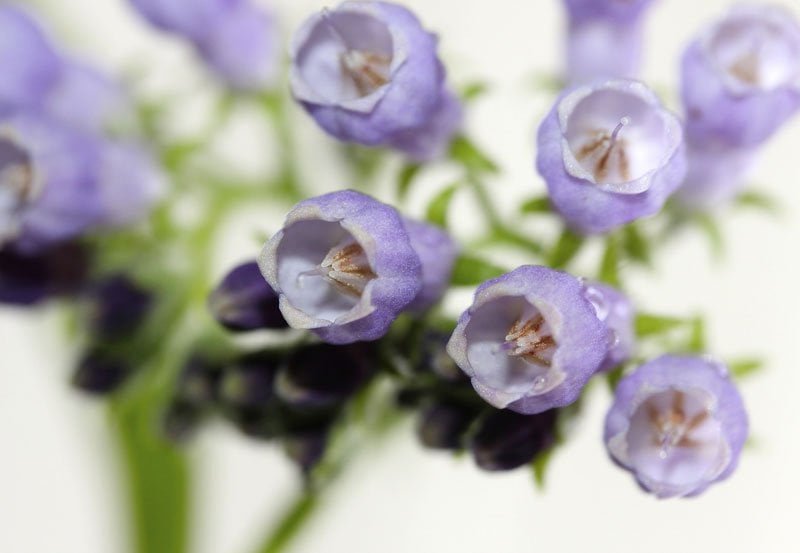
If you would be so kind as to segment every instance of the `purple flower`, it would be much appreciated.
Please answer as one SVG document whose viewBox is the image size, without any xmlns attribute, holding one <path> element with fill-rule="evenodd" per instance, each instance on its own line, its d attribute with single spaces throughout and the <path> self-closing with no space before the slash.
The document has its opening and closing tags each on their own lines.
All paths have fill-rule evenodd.
<svg viewBox="0 0 800 553">
<path fill-rule="evenodd" d="M 505 471 L 515 469 L 533 461 L 537 455 L 554 445 L 556 441 L 558 410 L 550 410 L 532 415 L 524 415 L 506 410 L 491 410 L 477 423 L 477 430 L 472 438 L 470 446 L 476 464 L 485 471 Z"/>
<path fill-rule="evenodd" d="M 698 495 L 713 483 L 729 476 L 735 468 L 748 432 L 748 419 L 741 397 L 728 376 L 726 368 L 717 362 L 701 357 L 665 355 L 645 364 L 619 382 L 613 404 L 607 416 L 605 426 L 605 441 L 609 452 L 615 462 L 632 472 L 641 486 L 661 498 Z"/>
<path fill-rule="evenodd" d="M 287 324 L 280 312 L 278 302 L 278 296 L 265 280 L 260 271 L 257 262 L 253 261 L 238 265 L 225 276 L 209 298 L 209 307 L 215 319 L 222 325 L 230 330 L 239 331 L 246 331 L 269 328 L 274 329 L 286 328 Z"/>
<path fill-rule="evenodd" d="M 89 308 L 88 326 L 95 339 L 103 342 L 112 341 L 127 340 L 141 327 L 152 307 L 154 302 L 154 297 L 152 292 L 140 286 L 124 274 L 114 274 L 96 283 L 89 292 L 88 296 Z"/>
<path fill-rule="evenodd" d="M 345 2 L 333 11 L 325 10 L 309 18 L 294 36 L 291 49 L 292 64 L 290 77 L 293 94 L 324 130 L 338 139 L 368 145 L 387 145 L 398 148 L 417 160 L 439 156 L 460 124 L 460 107 L 444 85 L 445 71 L 437 56 L 437 38 L 423 29 L 418 19 L 405 7 L 385 2 Z"/>
<path fill-rule="evenodd" d="M 84 285 L 88 276 L 90 261 L 89 252 L 80 244 L 72 242 L 61 242 L 43 251 L 32 253 L 18 251 L 13 245 L 0 248 L 0 303 L 23 306 L 31 306 L 54 296 L 77 294 Z"/>
<path fill-rule="evenodd" d="M 711 140 L 738 147 L 759 145 L 767 139 L 800 108 L 800 23 L 786 10 L 777 6 L 761 5 L 741 5 L 732 8 L 726 16 L 709 27 L 688 48 L 683 57 L 682 70 L 682 96 L 687 116 L 686 127 L 688 137 L 701 144 Z"/>
<path fill-rule="evenodd" d="M 476 291 L 473 304 L 461 317 L 447 347 L 448 353 L 471 379 L 473 387 L 486 401 L 498 408 L 507 408 L 520 413 L 531 414 L 570 404 L 576 400 L 587 381 L 595 373 L 608 352 L 610 335 L 606 327 L 598 318 L 594 307 L 585 296 L 582 283 L 574 276 L 545 267 L 525 266 L 484 283 Z"/>
<path fill-rule="evenodd" d="M 634 309 L 630 299 L 620 291 L 608 285 L 598 282 L 590 282 L 585 284 L 584 295 L 594 307 L 598 318 L 605 324 L 611 335 L 611 344 L 605 358 L 597 371 L 604 371 L 612 369 L 627 361 L 633 353 L 635 348 Z"/>
<path fill-rule="evenodd" d="M 686 168 L 681 125 L 678 119 L 662 106 L 655 94 L 644 85 L 635 81 L 613 80 L 573 89 L 563 94 L 539 128 L 537 166 L 548 187 L 551 203 L 573 229 L 586 234 L 603 233 L 641 217 L 656 214 L 683 180 Z"/>
<path fill-rule="evenodd" d="M 457 246 L 451 237 L 444 231 L 436 226 L 404 218 L 404 226 L 412 247 L 419 257 L 421 263 L 422 279 L 422 288 L 408 309 L 416 311 L 425 311 L 441 300 L 448 287 L 453 268 L 458 252 Z"/>
<path fill-rule="evenodd" d="M 0 120 L 0 244 L 13 240 L 19 248 L 30 251 L 76 236 L 98 222 L 104 210 L 95 173 L 99 157 L 99 146 L 94 140 L 37 116 L 22 113 Z"/>
<path fill-rule="evenodd" d="M 723 204 L 732 199 L 741 189 L 752 172 L 758 153 L 758 147 L 733 147 L 713 139 L 695 141 L 690 138 L 687 143 L 687 151 L 688 171 L 683 184 L 674 196 L 685 209 L 696 211 L 707 210 Z"/>
<path fill-rule="evenodd" d="M 4 5 L 0 7 L 0 65 L 3 69 L 0 75 L 0 116 L 18 108 L 34 106 L 41 103 L 48 92 L 60 78 L 61 61 L 42 31 L 26 13 L 10 6 Z"/>
<path fill-rule="evenodd" d="M 651 4 L 652 0 L 621 1 L 617 0 L 565 0 L 569 23 L 567 38 L 567 81 L 573 85 L 588 83 L 600 78 L 637 78 L 640 67 L 643 37 L 643 18 L 645 10 Z"/>
<path fill-rule="evenodd" d="M 266 243 L 259 258 L 261 271 L 280 299 L 280 308 L 289 326 L 312 330 L 327 342 L 337 344 L 378 339 L 386 333 L 390 325 L 401 311 L 407 308 L 420 292 L 422 274 L 419 257 L 412 247 L 401 217 L 394 208 L 363 194 L 352 191 L 339 191 L 300 202 L 288 214 L 283 228 Z"/>
<path fill-rule="evenodd" d="M 190 41 L 211 70 L 232 88 L 245 91 L 255 91 L 265 88 L 274 80 L 277 69 L 278 43 L 278 33 L 273 17 L 262 8 L 250 0 L 129 0 L 135 10 L 154 26 L 164 31 L 180 35 Z"/>
</svg>

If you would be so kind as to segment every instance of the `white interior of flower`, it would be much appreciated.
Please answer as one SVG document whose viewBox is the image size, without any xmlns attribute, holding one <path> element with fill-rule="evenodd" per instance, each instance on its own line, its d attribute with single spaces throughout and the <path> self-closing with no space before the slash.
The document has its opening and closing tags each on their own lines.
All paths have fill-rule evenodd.
<svg viewBox="0 0 800 553">
<path fill-rule="evenodd" d="M 355 237 L 338 223 L 318 220 L 304 220 L 293 223 L 286 228 L 277 251 L 278 279 L 281 291 L 295 308 L 314 318 L 332 322 L 351 311 L 359 304 L 366 287 L 376 277 L 365 250 Z"/>
<path fill-rule="evenodd" d="M 660 166 L 667 155 L 671 154 L 673 147 L 669 134 L 670 130 L 658 107 L 653 105 L 634 93 L 616 88 L 604 88 L 590 93 L 579 100 L 573 107 L 566 120 L 565 138 L 567 147 L 564 153 L 565 166 L 570 174 L 600 185 L 624 185 L 640 179 Z M 626 193 L 624 187 L 614 191 Z M 628 191 L 633 193 L 641 191 L 637 189 Z"/>
<path fill-rule="evenodd" d="M 321 98 L 332 103 L 339 103 L 366 97 L 374 93 L 389 82 L 393 57 L 393 38 L 386 24 L 364 11 L 339 10 L 331 12 L 324 10 L 312 29 L 296 60 L 304 82 Z"/>
<path fill-rule="evenodd" d="M 541 312 L 522 296 L 511 296 L 491 300 L 475 308 L 465 332 L 468 345 L 467 356 L 476 379 L 486 387 L 511 394 L 538 395 L 548 392 L 564 380 L 564 375 L 554 364 L 554 357 L 558 347 L 553 331 Z"/>
<path fill-rule="evenodd" d="M 17 214 L 20 209 L 34 200 L 40 192 L 36 182 L 30 154 L 15 142 L 7 137 L 0 136 L 0 240 L 5 240 L 15 232 Z"/>
<path fill-rule="evenodd" d="M 791 83 L 800 76 L 800 41 L 797 36 L 789 36 L 790 29 L 779 21 L 774 21 L 766 17 L 761 18 L 752 16 L 746 17 L 734 17 L 717 26 L 708 41 L 707 49 L 718 68 L 722 71 L 729 85 L 736 91 L 765 90 L 772 90 Z"/>
<path fill-rule="evenodd" d="M 698 484 L 714 478 L 725 468 L 728 456 L 728 447 L 722 435 L 720 423 L 711 415 L 711 401 L 705 393 L 671 389 L 654 394 L 641 403 L 632 416 L 626 438 L 629 462 L 636 472 L 649 486 L 669 490 L 692 490 Z"/>
</svg>

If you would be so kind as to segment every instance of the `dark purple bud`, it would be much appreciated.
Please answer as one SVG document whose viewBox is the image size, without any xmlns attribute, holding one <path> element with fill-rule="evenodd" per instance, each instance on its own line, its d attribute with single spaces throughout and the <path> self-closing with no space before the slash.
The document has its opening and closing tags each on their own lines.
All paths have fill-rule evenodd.
<svg viewBox="0 0 800 553">
<path fill-rule="evenodd" d="M 128 361 L 99 350 L 93 349 L 86 353 L 79 363 L 72 377 L 73 386 L 91 395 L 101 396 L 113 393 L 119 389 L 133 373 L 134 369 Z"/>
<path fill-rule="evenodd" d="M 418 438 L 425 447 L 433 449 L 450 450 L 458 450 L 463 448 L 465 444 L 465 437 L 468 430 L 477 417 L 477 412 L 474 408 L 470 408 L 453 402 L 436 402 L 423 409 L 419 415 L 416 428 Z"/>
<path fill-rule="evenodd" d="M 325 344 L 317 344 L 299 348 L 292 353 L 276 377 L 275 391 L 282 400 L 294 406 L 318 407 L 335 405 L 345 400 L 358 390 L 370 377 L 374 368 L 373 351 L 371 347 L 365 344 L 357 344 L 346 346 L 336 346 Z"/>
<path fill-rule="evenodd" d="M 209 298 L 209 307 L 215 319 L 226 328 L 233 331 L 248 331 L 260 329 L 281 329 L 289 327 L 280 311 L 278 296 L 263 277 L 256 262 L 252 261 L 239 265 L 227 274 Z"/>
<path fill-rule="evenodd" d="M 0 249 L 0 303 L 25 306 L 33 305 L 50 297 L 76 294 L 84 284 L 87 276 L 90 260 L 89 252 L 78 243 L 69 242 L 57 244 L 37 253 L 27 253 L 18 251 L 13 245 Z"/>
<path fill-rule="evenodd" d="M 177 379 L 174 396 L 177 400 L 187 402 L 200 407 L 209 407 L 217 400 L 221 371 L 218 364 L 203 356 L 195 355 L 188 360 L 182 369 Z"/>
<path fill-rule="evenodd" d="M 279 358 L 275 354 L 267 353 L 258 353 L 243 356 L 224 368 L 221 378 L 219 393 L 220 400 L 226 406 L 247 409 L 256 409 L 268 406 L 275 398 L 273 389 L 275 376 L 278 369 Z"/>
<path fill-rule="evenodd" d="M 102 340 L 116 340 L 123 339 L 136 332 L 146 317 L 153 303 L 153 297 L 151 293 L 138 285 L 125 275 L 117 274 L 106 278 L 95 285 L 89 292 L 90 312 L 88 324 L 90 331 L 98 338 Z"/>
<path fill-rule="evenodd" d="M 471 448 L 476 464 L 484 470 L 493 471 L 511 470 L 529 463 L 541 452 L 555 444 L 557 415 L 558 410 L 550 410 L 534 415 L 523 415 L 507 410 L 493 410 L 478 423 L 478 429 L 471 442 Z"/>
<path fill-rule="evenodd" d="M 287 455 L 297 464 L 304 474 L 308 474 L 323 458 L 327 445 L 329 436 L 327 428 L 318 430 L 299 433 L 288 436 L 284 439 L 284 445 Z"/>
</svg>

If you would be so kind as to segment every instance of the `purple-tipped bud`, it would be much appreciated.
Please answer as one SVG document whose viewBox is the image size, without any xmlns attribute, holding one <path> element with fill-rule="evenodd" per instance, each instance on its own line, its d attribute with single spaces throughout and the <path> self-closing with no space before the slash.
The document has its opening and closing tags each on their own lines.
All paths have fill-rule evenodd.
<svg viewBox="0 0 800 553">
<path fill-rule="evenodd" d="M 275 379 L 275 392 L 285 403 L 300 407 L 322 407 L 336 405 L 346 400 L 365 384 L 374 371 L 374 354 L 369 346 L 362 344 L 335 346 L 327 344 L 317 344 L 298 348 L 292 353 L 281 368 Z"/>
<path fill-rule="evenodd" d="M 420 260 L 410 243 L 401 217 L 394 208 L 358 192 L 340 191 L 306 200 L 296 205 L 288 214 L 283 228 L 266 243 L 259 258 L 259 266 L 267 281 L 279 295 L 281 312 L 290 326 L 314 331 L 325 342 L 336 344 L 375 340 L 383 336 L 397 316 L 416 298 L 422 288 Z"/>
<path fill-rule="evenodd" d="M 422 274 L 422 289 L 407 309 L 419 312 L 425 311 L 440 301 L 448 287 L 458 251 L 458 247 L 452 238 L 443 230 L 436 226 L 404 218 L 404 225 L 412 247 L 420 258 Z"/>
<path fill-rule="evenodd" d="M 85 284 L 88 274 L 90 258 L 88 251 L 78 243 L 66 242 L 57 244 L 45 250 L 35 253 L 20 252 L 11 245 L 0 249 L 0 303 L 24 306 L 30 306 L 52 297 L 76 294 Z"/>
<path fill-rule="evenodd" d="M 149 312 L 153 303 L 153 297 L 151 292 L 139 286 L 123 273 L 109 277 L 96 284 L 89 292 L 90 314 L 88 325 L 90 330 L 97 339 L 104 340 L 118 340 L 127 338 L 132 334 L 137 331 Z"/>
<path fill-rule="evenodd" d="M 572 85 L 589 83 L 597 79 L 608 78 L 634 78 L 638 76 L 642 53 L 644 13 L 653 0 L 638 0 L 621 2 L 617 0 L 564 0 L 568 15 L 567 54 L 567 81 Z"/>
<path fill-rule="evenodd" d="M 684 54 L 682 68 L 682 95 L 686 113 L 687 135 L 693 140 L 704 143 L 709 140 L 718 141 L 734 147 L 754 146 L 763 143 L 800 108 L 800 24 L 794 16 L 784 8 L 767 5 L 740 5 L 731 9 L 726 16 L 712 24 L 688 48 Z"/>
<path fill-rule="evenodd" d="M 664 108 L 654 93 L 643 84 L 635 81 L 613 80 L 576 88 L 564 93 L 538 129 L 537 169 L 547 183 L 552 205 L 575 231 L 587 234 L 604 233 L 636 219 L 657 213 L 668 198 L 682 183 L 686 172 L 686 164 L 681 123 L 671 112 Z"/>
<path fill-rule="evenodd" d="M 232 88 L 247 91 L 261 90 L 273 82 L 278 66 L 278 33 L 272 15 L 250 0 L 129 0 L 134 9 L 154 26 L 164 31 L 180 35 L 190 41 L 211 70 Z"/>
<path fill-rule="evenodd" d="M 421 411 L 417 420 L 416 432 L 421 443 L 427 448 L 445 450 L 461 450 L 465 445 L 465 439 L 467 432 L 476 418 L 477 414 L 476 410 L 453 402 L 440 401 L 428 406 Z"/>
<path fill-rule="evenodd" d="M 460 124 L 460 107 L 444 85 L 445 73 L 437 54 L 437 38 L 422 28 L 418 19 L 407 8 L 391 3 L 371 2 L 346 2 L 333 10 L 325 10 L 309 18 L 295 34 L 291 49 L 292 62 L 291 79 L 292 93 L 325 131 L 338 139 L 369 145 L 387 145 L 400 149 L 416 159 L 427 159 L 441 155 Z"/>
<path fill-rule="evenodd" d="M 512 470 L 532 462 L 536 455 L 552 446 L 555 442 L 558 410 L 550 410 L 534 415 L 524 415 L 505 410 L 493 410 L 478 422 L 478 429 L 471 441 L 471 450 L 476 463 L 481 468 L 488 471 L 501 471 Z"/>
<path fill-rule="evenodd" d="M 234 331 L 250 331 L 260 329 L 282 329 L 288 326 L 279 309 L 278 296 L 263 277 L 256 261 L 240 264 L 229 272 L 209 297 L 209 309 L 216 320 L 227 329 Z"/>
<path fill-rule="evenodd" d="M 134 369 L 128 361 L 99 350 L 91 350 L 84 355 L 72 376 L 72 385 L 89 394 L 99 396 L 115 393 L 130 377 L 134 373 Z"/>
<path fill-rule="evenodd" d="M 742 400 L 723 365 L 705 358 L 667 355 L 646 363 L 619 382 L 614 402 L 607 416 L 605 426 L 605 442 L 613 461 L 632 472 L 641 486 L 661 498 L 698 495 L 713 483 L 724 479 L 734 471 L 748 432 L 748 419 Z"/>
<path fill-rule="evenodd" d="M 523 266 L 511 272 L 486 282 L 477 289 L 472 306 L 462 315 L 447 347 L 448 353 L 471 379 L 473 387 L 486 401 L 494 406 L 528 414 L 538 413 L 574 402 L 589 379 L 597 370 L 609 350 L 609 331 L 599 319 L 594 307 L 585 296 L 582 283 L 574 276 L 545 267 Z"/>
<path fill-rule="evenodd" d="M 103 212 L 103 205 L 96 176 L 96 170 L 99 157 L 99 145 L 95 140 L 39 117 L 21 113 L 0 120 L 0 245 L 13 239 L 18 247 L 29 251 L 40 250 L 50 244 L 72 238 L 98 222 Z"/>
<path fill-rule="evenodd" d="M 21 107 L 31 107 L 40 105 L 48 93 L 60 78 L 61 61 L 41 29 L 28 14 L 11 6 L 3 5 L 0 10 L 0 65 L 3 69 L 0 75 L 0 116 Z"/>
<path fill-rule="evenodd" d="M 585 285 L 584 295 L 594 307 L 598 317 L 606 326 L 610 334 L 610 346 L 605 358 L 597 371 L 605 371 L 615 368 L 628 360 L 634 354 L 636 337 L 634 325 L 635 312 L 632 303 L 628 297 L 620 291 L 608 285 L 598 282 L 590 282 Z"/>
</svg>

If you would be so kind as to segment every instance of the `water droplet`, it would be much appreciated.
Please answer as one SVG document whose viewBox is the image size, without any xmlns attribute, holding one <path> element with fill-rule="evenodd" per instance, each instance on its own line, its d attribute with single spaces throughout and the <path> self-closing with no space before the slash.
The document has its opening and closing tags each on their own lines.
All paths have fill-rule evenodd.
<svg viewBox="0 0 800 553">
<path fill-rule="evenodd" d="M 729 374 L 729 371 L 727 366 L 722 360 L 712 355 L 706 354 L 702 356 L 703 360 L 715 368 L 720 376 L 728 378 Z"/>
<path fill-rule="evenodd" d="M 609 334 L 608 339 L 609 349 L 613 349 L 617 347 L 620 343 L 620 338 L 618 333 L 613 329 L 609 329 Z"/>
<path fill-rule="evenodd" d="M 667 448 L 661 448 L 658 454 L 659 458 L 663 460 L 667 458 L 668 454 L 668 452 Z"/>
<path fill-rule="evenodd" d="M 537 392 L 542 391 L 545 387 L 547 383 L 547 377 L 543 375 L 536 377 L 533 383 L 533 390 Z"/>
</svg>

